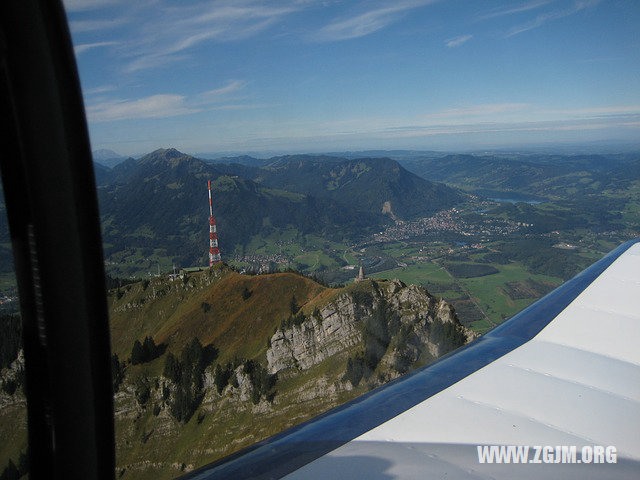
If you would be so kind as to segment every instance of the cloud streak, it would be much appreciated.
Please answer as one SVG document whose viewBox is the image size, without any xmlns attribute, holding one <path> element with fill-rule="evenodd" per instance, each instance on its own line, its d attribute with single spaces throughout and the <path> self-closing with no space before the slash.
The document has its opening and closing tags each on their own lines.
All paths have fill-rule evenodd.
<svg viewBox="0 0 640 480">
<path fill-rule="evenodd" d="M 489 115 L 493 115 L 505 113 L 509 113 L 526 110 L 530 106 L 525 103 L 496 103 L 494 104 L 481 104 L 464 107 L 446 109 L 442 111 L 433 113 L 427 116 L 437 118 L 450 117 L 463 117 Z"/>
<path fill-rule="evenodd" d="M 129 22 L 128 18 L 119 18 L 107 20 L 78 20 L 70 21 L 69 25 L 72 32 L 74 33 L 93 32 L 115 28 L 123 25 Z"/>
<path fill-rule="evenodd" d="M 165 66 L 185 58 L 189 51 L 203 44 L 214 42 L 229 42 L 251 37 L 267 29 L 288 15 L 302 8 L 301 4 L 292 0 L 278 6 L 264 5 L 256 1 L 224 0 L 204 5 L 175 7 L 160 5 L 150 17 L 145 18 L 139 31 L 128 43 L 122 54 L 129 58 L 124 68 L 125 72 L 132 72 Z"/>
<path fill-rule="evenodd" d="M 535 0 L 522 4 L 518 6 L 499 10 L 494 10 L 482 16 L 478 17 L 478 20 L 485 20 L 489 19 L 503 16 L 516 14 L 536 9 L 548 4 L 553 0 Z"/>
<path fill-rule="evenodd" d="M 446 47 L 450 48 L 454 48 L 460 46 L 470 40 L 470 39 L 474 36 L 470 34 L 466 35 L 455 37 L 445 41 L 445 43 Z"/>
<path fill-rule="evenodd" d="M 409 123 L 388 118 L 353 118 L 330 122 L 302 125 L 298 123 L 280 125 L 286 133 L 307 136 L 313 132 L 319 135 L 365 135 L 374 138 L 386 137 L 391 138 L 417 137 L 448 134 L 515 131 L 568 131 L 591 130 L 624 126 L 632 128 L 636 126 L 635 120 L 640 117 L 640 106 L 607 106 L 578 109 L 549 109 L 523 103 L 497 103 L 473 105 L 436 111 L 416 117 Z"/>
<path fill-rule="evenodd" d="M 639 130 L 640 121 L 604 121 L 596 119 L 580 120 L 497 122 L 478 122 L 452 125 L 448 124 L 417 126 L 401 126 L 382 128 L 368 128 L 362 125 L 358 128 L 345 130 L 343 124 L 334 129 L 328 125 L 320 130 L 297 130 L 288 128 L 284 130 L 266 130 L 258 127 L 249 134 L 238 136 L 232 134 L 220 139 L 220 143 L 205 147 L 217 149 L 239 149 L 245 152 L 249 147 L 257 150 L 269 149 L 296 151 L 312 146 L 320 152 L 340 145 L 350 149 L 359 144 L 365 149 L 377 144 L 381 148 L 405 148 L 409 145 L 431 148 L 434 142 L 445 142 L 448 148 L 457 149 L 469 139 L 477 146 L 481 141 L 499 144 L 508 143 L 515 138 L 517 144 L 522 142 L 517 138 L 531 138 L 531 134 L 542 135 L 545 141 L 564 141 L 577 138 L 586 138 L 593 139 L 597 131 L 601 137 L 622 127 L 630 131 Z"/>
<path fill-rule="evenodd" d="M 66 10 L 72 12 L 92 10 L 98 9 L 111 6 L 121 2 L 123 0 L 64 0 L 63 3 Z"/>
<path fill-rule="evenodd" d="M 396 1 L 387 6 L 371 9 L 363 13 L 353 16 L 345 18 L 337 19 L 320 29 L 312 38 L 318 41 L 339 41 L 352 39 L 365 36 L 373 33 L 384 28 L 400 19 L 407 11 L 433 3 L 438 0 L 414 0 L 410 1 Z"/>
<path fill-rule="evenodd" d="M 133 60 L 129 61 L 123 69 L 124 73 L 133 73 L 139 71 L 152 69 L 161 67 L 184 60 L 188 57 L 181 55 L 153 54 L 143 55 L 139 56 Z"/>
<path fill-rule="evenodd" d="M 105 93 L 112 91 L 116 89 L 116 85 L 101 85 L 103 86 L 98 86 L 93 88 L 87 89 L 83 89 L 82 91 L 84 95 L 95 95 Z"/>
<path fill-rule="evenodd" d="M 455 125 L 441 125 L 398 127 L 391 128 L 376 134 L 391 138 L 413 138 L 449 135 L 481 134 L 496 133 L 501 134 L 519 132 L 563 132 L 572 131 L 576 132 L 612 129 L 622 126 L 637 128 L 640 123 L 632 122 L 623 123 L 617 122 L 598 122 L 588 119 L 580 121 L 569 121 L 565 120 L 509 123 L 486 123 Z"/>
<path fill-rule="evenodd" d="M 232 80 L 225 86 L 210 90 L 202 93 L 201 97 L 205 99 L 215 100 L 239 91 L 245 88 L 247 84 L 247 81 L 236 80 Z"/>
<path fill-rule="evenodd" d="M 191 96 L 172 94 L 160 94 L 148 96 L 137 99 L 119 99 L 100 101 L 87 106 L 87 112 L 89 119 L 93 122 L 101 122 L 153 118 L 165 118 L 186 115 L 208 110 L 238 110 L 261 107 L 262 106 L 243 103 L 229 103 L 230 100 L 234 100 L 233 95 L 243 89 L 248 83 L 240 80 L 234 80 L 229 82 L 224 86 Z"/>
<path fill-rule="evenodd" d="M 99 42 L 87 44 L 81 44 L 74 46 L 74 51 L 76 55 L 81 54 L 89 50 L 102 47 L 117 45 L 119 42 L 111 41 L 106 41 L 104 42 Z"/>
<path fill-rule="evenodd" d="M 631 114 L 640 114 L 640 105 L 621 105 L 619 106 L 591 107 L 568 109 L 556 109 L 544 110 L 544 114 L 553 114 L 569 116 L 590 116 L 594 115 L 601 116 L 609 116 Z"/>
<path fill-rule="evenodd" d="M 548 22 L 558 20 L 575 14 L 586 9 L 593 7 L 598 4 L 600 0 L 575 0 L 573 6 L 564 10 L 558 10 L 537 15 L 536 17 L 528 22 L 515 26 L 508 31 L 504 36 L 508 38 L 542 26 Z"/>
<path fill-rule="evenodd" d="M 146 97 L 134 100 L 120 100 L 101 102 L 87 107 L 87 115 L 91 121 L 98 122 L 131 119 L 156 118 L 178 116 L 198 112 L 200 109 L 187 106 L 185 102 L 186 97 L 181 95 L 161 94 Z"/>
<path fill-rule="evenodd" d="M 217 0 L 199 4 L 176 2 L 168 0 L 138 0 L 126 3 L 122 0 L 65 0 L 66 10 L 71 13 L 70 28 L 74 35 L 84 41 L 77 53 L 81 53 L 89 49 L 88 45 L 110 42 L 118 42 L 121 48 L 117 51 L 120 70 L 125 73 L 132 73 L 166 66 L 188 58 L 194 49 L 206 44 L 230 42 L 252 37 L 266 30 L 292 13 L 308 8 L 308 2 L 296 0 L 283 0 L 276 5 L 258 0 Z M 116 18 L 108 18 L 103 9 L 119 4 Z M 86 40 L 80 35 L 91 35 Z M 118 28 L 132 25 L 136 28 Z"/>
</svg>

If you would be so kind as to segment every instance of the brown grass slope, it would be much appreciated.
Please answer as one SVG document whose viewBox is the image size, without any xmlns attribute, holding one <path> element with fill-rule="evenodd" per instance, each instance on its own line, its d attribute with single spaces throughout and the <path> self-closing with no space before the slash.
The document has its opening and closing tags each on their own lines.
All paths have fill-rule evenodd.
<svg viewBox="0 0 640 480">
<path fill-rule="evenodd" d="M 242 275 L 224 268 L 218 268 L 211 272 L 206 271 L 189 274 L 186 281 L 182 279 L 153 278 L 144 289 L 144 281 L 121 288 L 121 299 L 115 290 L 109 296 L 111 319 L 112 350 L 122 359 L 128 358 L 135 339 L 141 340 L 150 335 L 157 344 L 166 344 L 169 351 L 179 352 L 192 337 L 197 337 L 203 345 L 214 344 L 220 351 L 219 362 L 230 360 L 234 357 L 257 358 L 263 356 L 267 348 L 267 340 L 274 332 L 281 320 L 289 316 L 292 296 L 300 307 L 331 296 L 334 289 L 326 288 L 310 279 L 294 273 L 280 273 L 256 276 Z M 242 298 L 245 289 L 252 293 L 248 299 Z"/>
</svg>

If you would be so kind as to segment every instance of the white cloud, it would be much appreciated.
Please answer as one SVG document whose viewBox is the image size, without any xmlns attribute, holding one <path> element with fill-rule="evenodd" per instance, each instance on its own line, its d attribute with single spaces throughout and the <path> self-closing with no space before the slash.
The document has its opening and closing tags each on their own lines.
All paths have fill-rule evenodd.
<svg viewBox="0 0 640 480">
<path fill-rule="evenodd" d="M 488 19 L 502 16 L 515 14 L 524 12 L 539 8 L 550 3 L 552 0 L 535 0 L 520 5 L 515 7 L 505 8 L 507 9 L 494 10 L 486 14 L 479 17 L 479 20 L 484 20 Z"/>
<path fill-rule="evenodd" d="M 224 29 L 214 29 L 189 35 L 183 38 L 178 39 L 174 45 L 166 49 L 163 53 L 170 54 L 176 53 L 187 49 L 200 43 L 213 38 L 217 37 L 221 35 Z"/>
<path fill-rule="evenodd" d="M 577 13 L 583 10 L 593 7 L 598 4 L 600 0 L 575 0 L 573 4 L 570 8 L 563 10 L 558 10 L 541 14 L 540 14 L 530 21 L 520 25 L 515 26 L 508 31 L 505 35 L 506 38 L 534 29 L 546 24 L 547 22 L 557 20 Z"/>
<path fill-rule="evenodd" d="M 104 42 L 99 42 L 87 44 L 80 44 L 74 46 L 74 51 L 76 56 L 86 51 L 97 48 L 109 46 L 117 45 L 118 42 L 112 41 L 106 41 Z"/>
<path fill-rule="evenodd" d="M 300 5 L 292 4 L 288 6 L 271 6 L 261 5 L 254 2 L 245 3 L 243 6 L 241 2 L 228 2 L 214 4 L 209 8 L 203 10 L 202 5 L 187 13 L 186 17 L 181 23 L 193 25 L 209 25 L 213 22 L 231 22 L 279 18 L 294 12 L 300 8 Z"/>
<path fill-rule="evenodd" d="M 129 22 L 129 19 L 122 17 L 122 18 L 103 20 L 74 20 L 69 22 L 70 29 L 73 33 L 92 32 L 114 28 L 125 24 Z"/>
<path fill-rule="evenodd" d="M 460 125 L 397 127 L 377 134 L 389 138 L 413 138 L 446 135 L 481 134 L 496 133 L 500 134 L 518 132 L 537 132 L 582 131 L 600 130 L 616 128 L 625 125 L 620 123 L 595 123 L 588 121 L 541 121 L 539 122 L 495 123 L 484 123 Z"/>
<path fill-rule="evenodd" d="M 163 66 L 185 58 L 175 55 L 194 48 L 206 42 L 227 42 L 251 37 L 268 28 L 286 16 L 302 8 L 301 4 L 291 0 L 278 6 L 266 6 L 256 1 L 225 0 L 189 7 L 182 5 L 176 7 L 165 4 L 157 5 L 145 18 L 141 18 L 140 27 L 123 52 L 123 57 L 129 57 L 125 69 L 126 73 Z"/>
<path fill-rule="evenodd" d="M 123 0 L 64 0 L 63 3 L 67 11 L 77 11 L 92 10 L 110 6 L 118 3 Z"/>
<path fill-rule="evenodd" d="M 87 107 L 87 113 L 90 121 L 96 122 L 129 119 L 154 118 L 177 116 L 196 112 L 201 109 L 187 106 L 185 102 L 186 97 L 181 95 L 161 94 L 146 97 L 134 100 L 118 100 L 101 102 Z"/>
<path fill-rule="evenodd" d="M 466 35 L 455 37 L 445 41 L 445 45 L 450 48 L 456 47 L 460 46 L 465 43 L 473 37 L 473 35 L 468 34 L 470 35 Z"/>
<path fill-rule="evenodd" d="M 208 110 L 237 110 L 255 108 L 260 108 L 267 105 L 243 103 L 228 103 L 234 99 L 232 95 L 245 87 L 247 82 L 238 80 L 234 80 L 221 87 L 194 95 L 161 94 L 149 96 L 137 99 L 124 99 L 102 100 L 87 106 L 87 113 L 90 121 L 95 122 L 149 118 L 163 118 L 190 114 Z M 94 89 L 94 93 L 98 91 L 108 91 L 108 86 L 101 89 Z M 84 95 L 88 95 L 92 92 L 87 91 Z"/>
<path fill-rule="evenodd" d="M 420 115 L 410 119 L 405 118 L 371 117 L 343 119 L 338 121 L 320 122 L 282 122 L 278 124 L 278 130 L 270 130 L 270 125 L 254 129 L 264 135 L 279 135 L 283 137 L 311 137 L 315 135 L 344 136 L 366 136 L 370 138 L 407 138 L 476 133 L 488 133 L 540 131 L 588 131 L 600 129 L 612 129 L 622 127 L 633 128 L 637 127 L 637 119 L 640 115 L 640 106 L 609 106 L 574 109 L 562 109 L 554 110 L 523 103 L 495 103 L 445 109 Z"/>
<path fill-rule="evenodd" d="M 400 18 L 402 14 L 409 10 L 433 3 L 438 0 L 409 0 L 401 1 L 399 0 L 386 6 L 375 8 L 351 17 L 338 19 L 322 28 L 313 36 L 316 40 L 323 41 L 338 41 L 356 38 L 368 35 L 386 27 Z"/>
<path fill-rule="evenodd" d="M 208 106 L 205 110 L 230 111 L 247 110 L 252 109 L 267 108 L 271 108 L 279 105 L 272 103 L 264 103 L 260 104 L 256 103 L 246 103 L 244 104 L 229 104 L 214 106 Z"/>
<path fill-rule="evenodd" d="M 415 137 L 448 134 L 529 131 L 582 131 L 623 127 L 636 127 L 635 118 L 640 115 L 640 105 L 630 106 L 616 106 L 590 107 L 574 109 L 547 109 L 519 103 L 503 103 L 501 104 L 489 104 L 449 109 L 426 115 L 411 125 L 399 125 L 382 128 L 379 133 L 395 137 Z M 508 118 L 502 114 L 511 114 Z"/>
<path fill-rule="evenodd" d="M 640 105 L 620 105 L 616 106 L 592 107 L 566 109 L 554 109 L 544 110 L 543 113 L 548 114 L 552 114 L 568 116 L 591 116 L 595 115 L 600 116 L 608 116 L 630 114 L 640 114 Z"/>
<path fill-rule="evenodd" d="M 87 89 L 83 89 L 83 94 L 86 95 L 95 95 L 105 93 L 107 93 L 116 89 L 116 85 L 101 85 L 103 86 L 98 86 L 93 88 Z"/>
<path fill-rule="evenodd" d="M 122 47 L 117 51 L 121 70 L 128 73 L 165 66 L 187 58 L 189 51 L 207 43 L 233 41 L 251 37 L 267 29 L 291 13 L 307 8 L 313 4 L 298 0 L 282 0 L 275 5 L 259 0 L 213 0 L 205 2 L 175 2 L 171 0 L 136 0 L 130 3 L 119 0 L 66 0 L 65 4 L 70 16 L 70 28 L 76 38 L 84 40 L 83 45 L 117 41 Z M 117 18 L 108 18 L 101 9 L 118 4 Z M 84 39 L 81 34 L 100 34 L 99 38 Z M 79 54 L 91 47 L 79 46 Z M 124 25 L 136 27 L 127 29 L 117 28 Z"/>
<path fill-rule="evenodd" d="M 225 96 L 243 89 L 247 85 L 247 81 L 236 80 L 232 80 L 225 86 L 210 90 L 202 93 L 200 97 L 207 99 L 218 99 Z"/>
<path fill-rule="evenodd" d="M 630 132 L 638 129 L 640 122 L 630 122 L 586 120 L 560 121 L 481 122 L 416 126 L 402 126 L 382 128 L 371 128 L 364 126 L 345 130 L 343 125 L 318 129 L 316 124 L 311 128 L 293 129 L 288 125 L 280 125 L 276 128 L 271 124 L 262 128 L 256 125 L 239 134 L 230 133 L 220 138 L 219 143 L 210 148 L 219 149 L 237 149 L 246 150 L 249 146 L 257 150 L 266 149 L 284 149 L 288 151 L 308 150 L 311 145 L 316 145 L 321 152 L 340 145 L 352 150 L 356 144 L 368 149 L 377 144 L 381 148 L 405 148 L 409 145 L 418 145 L 427 146 L 438 140 L 446 142 L 448 148 L 458 149 L 462 142 L 471 137 L 473 146 L 483 141 L 492 141 L 498 144 L 514 139 L 530 139 L 532 134 L 538 134 L 547 141 L 569 140 L 575 138 L 585 138 L 610 137 L 610 132 L 614 132 L 621 127 L 625 128 Z M 430 143 L 413 143 L 412 140 L 422 140 Z"/>
<path fill-rule="evenodd" d="M 529 105 L 525 103 L 496 103 L 492 104 L 481 104 L 447 109 L 437 112 L 432 113 L 427 115 L 428 118 L 444 118 L 469 117 L 517 112 L 525 110 L 529 108 Z"/>
<path fill-rule="evenodd" d="M 151 55 L 141 56 L 130 62 L 124 67 L 124 73 L 132 73 L 138 71 L 161 67 L 186 59 L 185 55 L 167 55 L 157 54 L 155 55 Z"/>
</svg>

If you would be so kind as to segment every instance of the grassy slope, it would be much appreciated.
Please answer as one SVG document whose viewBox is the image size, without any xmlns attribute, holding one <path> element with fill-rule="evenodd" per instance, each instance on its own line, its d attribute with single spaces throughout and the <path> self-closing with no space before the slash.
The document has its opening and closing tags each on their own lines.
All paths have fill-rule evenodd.
<svg viewBox="0 0 640 480">
<path fill-rule="evenodd" d="M 0 473 L 11 459 L 17 466 L 19 456 L 21 452 L 25 452 L 27 448 L 27 417 L 26 402 L 24 403 L 19 403 L 0 409 L 0 439 Z"/>
<path fill-rule="evenodd" d="M 147 335 L 152 336 L 157 344 L 166 343 L 170 351 L 178 351 L 196 335 L 203 344 L 214 344 L 220 351 L 219 361 L 231 360 L 235 356 L 247 358 L 257 358 L 266 352 L 266 342 L 280 322 L 290 314 L 290 300 L 294 295 L 300 307 L 326 291 L 332 291 L 311 280 L 293 273 L 284 273 L 256 276 L 246 276 L 230 271 L 226 271 L 211 279 L 216 284 L 216 288 L 208 288 L 202 283 L 207 280 L 208 272 L 199 272 L 190 275 L 188 286 L 180 279 L 173 281 L 153 279 L 145 291 L 141 283 L 133 284 L 128 292 L 120 299 L 111 294 L 109 300 L 112 311 L 148 296 L 153 289 L 171 289 L 170 293 L 152 302 L 146 302 L 142 308 L 113 313 L 111 317 L 112 349 L 122 359 L 127 358 L 136 339 L 142 340 Z M 245 287 L 252 294 L 246 301 L 241 297 Z M 206 313 L 204 303 L 211 305 Z"/>
</svg>

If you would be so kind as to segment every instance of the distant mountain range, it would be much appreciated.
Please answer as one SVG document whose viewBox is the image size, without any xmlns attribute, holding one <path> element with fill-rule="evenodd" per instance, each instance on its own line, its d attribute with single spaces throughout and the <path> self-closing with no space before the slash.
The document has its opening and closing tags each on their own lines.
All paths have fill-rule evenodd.
<svg viewBox="0 0 640 480">
<path fill-rule="evenodd" d="M 405 168 L 419 176 L 427 176 L 430 180 L 440 182 L 490 196 L 497 192 L 516 192 L 553 197 L 566 197 L 568 193 L 572 192 L 570 196 L 598 194 L 608 187 L 618 189 L 628 187 L 629 183 L 640 178 L 640 163 L 638 154 L 580 155 L 501 154 L 491 155 L 449 155 L 437 157 L 419 156 L 403 158 L 400 162 Z"/>
<path fill-rule="evenodd" d="M 393 217 L 405 219 L 426 216 L 460 202 L 462 198 L 459 192 L 444 185 L 431 182 L 408 171 L 396 161 L 388 158 L 363 158 L 347 160 L 343 158 L 328 156 L 294 155 L 272 158 L 261 168 L 227 166 L 224 170 L 249 178 L 260 184 L 271 187 L 333 200 L 360 210 L 378 214 L 384 211 Z"/>
<path fill-rule="evenodd" d="M 313 234 L 338 242 L 352 242 L 399 220 L 423 217 L 456 205 L 466 199 L 465 192 L 488 197 L 519 199 L 561 199 L 567 207 L 583 212 L 603 229 L 611 228 L 617 217 L 611 213 L 622 208 L 619 198 L 601 196 L 604 189 L 623 199 L 634 181 L 640 177 L 640 162 L 636 154 L 580 155 L 553 155 L 496 152 L 482 155 L 445 154 L 436 152 L 390 151 L 346 152 L 342 154 L 279 156 L 263 159 L 246 155 L 202 160 L 173 149 L 160 149 L 137 159 L 125 159 L 108 150 L 94 152 L 96 180 L 98 185 L 106 256 L 118 263 L 132 263 L 131 273 L 140 258 L 149 258 L 155 252 L 162 258 L 172 257 L 179 265 L 205 264 L 206 260 L 207 220 L 206 180 L 212 179 L 222 252 L 242 254 L 252 240 L 292 229 L 296 235 Z M 505 215 L 518 221 L 534 218 L 532 212 L 519 213 L 522 207 L 505 207 Z M 539 229 L 548 224 L 536 217 Z M 111 169 L 104 164 L 118 161 Z M 360 153 L 370 157 L 355 158 Z"/>
<path fill-rule="evenodd" d="M 304 156 L 274 157 L 262 167 L 230 163 L 210 163 L 171 149 L 160 149 L 138 159 L 129 158 L 109 170 L 96 166 L 96 171 L 106 256 L 133 249 L 144 249 L 147 254 L 160 247 L 184 265 L 205 262 L 208 217 L 206 181 L 212 179 L 215 207 L 222 251 L 230 252 L 240 250 L 256 235 L 267 235 L 277 229 L 293 228 L 301 233 L 314 233 L 336 240 L 353 239 L 380 228 L 398 218 L 411 218 L 428 215 L 461 202 L 465 196 L 454 189 L 427 181 L 407 171 L 392 159 L 370 159 L 347 160 L 334 157 Z M 249 163 L 246 156 L 237 160 Z"/>
<path fill-rule="evenodd" d="M 92 152 L 93 160 L 102 166 L 106 167 L 111 168 L 124 161 L 127 157 L 122 156 L 111 150 L 107 149 L 100 149 Z"/>
</svg>

